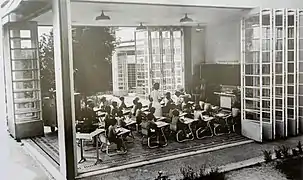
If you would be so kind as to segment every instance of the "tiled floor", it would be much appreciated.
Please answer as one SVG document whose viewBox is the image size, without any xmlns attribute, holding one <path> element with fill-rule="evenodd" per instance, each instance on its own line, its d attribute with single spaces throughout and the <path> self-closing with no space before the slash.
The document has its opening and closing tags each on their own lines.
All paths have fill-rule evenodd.
<svg viewBox="0 0 303 180">
<path fill-rule="evenodd" d="M 232 143 L 239 142 L 247 140 L 247 139 L 243 137 L 236 134 L 232 134 L 199 140 L 188 141 L 183 143 L 178 143 L 173 140 L 169 140 L 167 146 L 162 148 L 150 149 L 146 146 L 142 146 L 140 137 L 135 133 L 135 139 L 134 143 L 127 143 L 128 150 L 127 154 L 123 155 L 115 155 L 110 157 L 105 153 L 100 151 L 100 157 L 103 161 L 95 166 L 95 162 L 96 152 L 94 148 L 89 143 L 84 147 L 89 150 L 84 151 L 84 156 L 93 158 L 88 158 L 84 163 L 78 164 L 79 173 L 89 172 L 91 171 L 104 169 L 106 168 L 129 164 L 137 162 L 145 161 L 157 158 L 165 157 L 183 153 L 188 152 L 205 149 L 213 147 Z M 59 154 L 57 133 L 46 132 L 45 137 L 35 138 L 33 140 L 36 144 L 45 150 L 55 161 L 59 162 Z M 80 149 L 78 146 L 77 156 L 78 154 L 78 159 L 80 159 Z M 112 147 L 115 148 L 115 146 Z"/>
</svg>

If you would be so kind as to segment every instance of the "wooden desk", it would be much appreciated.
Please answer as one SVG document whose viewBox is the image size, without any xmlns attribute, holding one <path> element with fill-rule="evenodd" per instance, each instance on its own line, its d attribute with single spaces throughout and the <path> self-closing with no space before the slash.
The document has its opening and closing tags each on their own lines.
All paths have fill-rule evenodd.
<svg viewBox="0 0 303 180">
<path fill-rule="evenodd" d="M 162 135 L 164 139 L 165 144 L 161 146 L 167 146 L 167 138 L 165 134 L 163 129 L 171 124 L 162 121 L 158 121 L 154 123 L 156 124 L 158 129 L 160 129 Z"/>
<path fill-rule="evenodd" d="M 96 145 L 96 159 L 97 159 L 95 163 L 96 165 L 99 162 L 101 162 L 101 159 L 99 157 L 99 137 L 98 137 L 100 134 L 105 132 L 105 129 L 96 129 L 96 130 L 90 133 L 76 133 L 76 139 L 79 139 L 80 141 L 81 154 L 81 158 L 79 162 L 80 163 L 84 162 L 85 161 L 87 160 L 84 158 L 83 151 L 83 140 L 91 140 L 95 139 Z"/>
</svg>

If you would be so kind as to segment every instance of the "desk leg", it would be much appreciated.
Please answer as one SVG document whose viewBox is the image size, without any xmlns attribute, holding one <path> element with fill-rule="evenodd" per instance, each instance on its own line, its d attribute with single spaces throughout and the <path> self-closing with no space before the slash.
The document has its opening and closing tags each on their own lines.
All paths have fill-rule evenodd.
<svg viewBox="0 0 303 180">
<path fill-rule="evenodd" d="M 163 128 L 161 128 L 161 130 L 164 140 L 165 144 L 161 146 L 163 146 L 163 147 L 167 146 L 167 139 L 164 132 Z"/>
<path fill-rule="evenodd" d="M 95 163 L 95 165 L 103 161 L 99 158 L 99 138 L 97 137 L 100 135 L 98 135 L 96 136 L 95 137 L 96 147 L 96 151 L 97 155 L 96 153 L 97 159 Z"/>
<path fill-rule="evenodd" d="M 87 160 L 84 158 L 83 151 L 83 141 L 84 140 L 80 139 L 80 149 L 81 153 L 80 151 L 81 155 L 81 158 L 79 162 L 78 161 L 79 164 L 84 162 Z"/>
<path fill-rule="evenodd" d="M 194 135 L 193 131 L 191 127 L 191 123 L 189 124 L 188 125 L 189 129 L 192 136 L 193 137 L 189 140 L 194 140 Z"/>
</svg>

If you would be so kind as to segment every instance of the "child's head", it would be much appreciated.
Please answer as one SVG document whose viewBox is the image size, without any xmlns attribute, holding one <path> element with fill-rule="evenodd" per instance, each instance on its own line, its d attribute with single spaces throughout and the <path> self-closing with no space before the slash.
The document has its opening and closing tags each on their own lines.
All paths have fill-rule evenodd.
<svg viewBox="0 0 303 180">
<path fill-rule="evenodd" d="M 175 94 L 178 98 L 181 94 L 179 91 L 176 91 Z"/>
<path fill-rule="evenodd" d="M 155 108 L 153 107 L 150 108 L 150 113 L 153 114 L 155 113 Z"/>
<path fill-rule="evenodd" d="M 123 117 L 123 113 L 120 109 L 117 113 L 118 118 L 119 117 Z"/>
<path fill-rule="evenodd" d="M 111 121 L 111 125 L 114 126 L 118 125 L 117 124 L 117 121 L 114 117 Z"/>
<path fill-rule="evenodd" d="M 169 99 L 171 98 L 171 93 L 169 92 L 166 93 L 166 98 Z"/>
<path fill-rule="evenodd" d="M 119 98 L 121 102 L 124 102 L 125 98 L 124 100 L 124 97 L 121 97 Z"/>
<path fill-rule="evenodd" d="M 149 98 L 148 98 L 151 103 L 153 100 L 153 99 L 150 95 Z"/>
<path fill-rule="evenodd" d="M 133 100 L 133 104 L 136 105 L 138 104 L 139 100 L 139 98 L 137 97 Z"/>
<path fill-rule="evenodd" d="M 105 112 L 109 114 L 111 113 L 111 107 L 110 106 L 106 106 L 105 108 Z"/>
<path fill-rule="evenodd" d="M 173 117 L 176 117 L 180 115 L 179 111 L 176 109 L 174 109 L 172 113 Z"/>
<path fill-rule="evenodd" d="M 113 101 L 112 104 L 113 107 L 117 107 L 118 105 L 119 104 L 115 101 Z"/>
<path fill-rule="evenodd" d="M 101 97 L 100 101 L 103 102 L 107 101 L 106 100 L 106 97 L 102 96 L 104 97 Z"/>
<path fill-rule="evenodd" d="M 201 106 L 198 104 L 195 105 L 195 110 L 198 111 L 202 110 L 201 109 Z"/>
<path fill-rule="evenodd" d="M 154 118 L 153 114 L 151 113 L 149 114 L 148 114 L 146 118 L 147 118 L 148 121 L 152 121 Z"/>
<path fill-rule="evenodd" d="M 142 108 L 142 103 L 140 102 L 137 103 L 137 108 L 140 109 Z"/>
</svg>

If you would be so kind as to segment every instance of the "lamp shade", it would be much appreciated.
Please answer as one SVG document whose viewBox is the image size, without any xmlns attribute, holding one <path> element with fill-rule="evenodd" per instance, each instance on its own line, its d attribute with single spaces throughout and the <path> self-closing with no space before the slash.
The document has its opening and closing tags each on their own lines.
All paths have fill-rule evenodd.
<svg viewBox="0 0 303 180">
<path fill-rule="evenodd" d="M 145 25 L 144 27 L 142 23 L 140 23 L 140 25 L 135 29 L 138 30 L 146 30 L 147 29 Z"/>
<path fill-rule="evenodd" d="M 180 19 L 180 22 L 183 23 L 189 22 L 193 22 L 193 20 L 192 19 L 188 17 L 187 12 L 184 17 Z"/>
<path fill-rule="evenodd" d="M 96 20 L 110 20 L 110 17 L 104 14 L 103 9 L 101 15 L 96 17 Z"/>
</svg>

